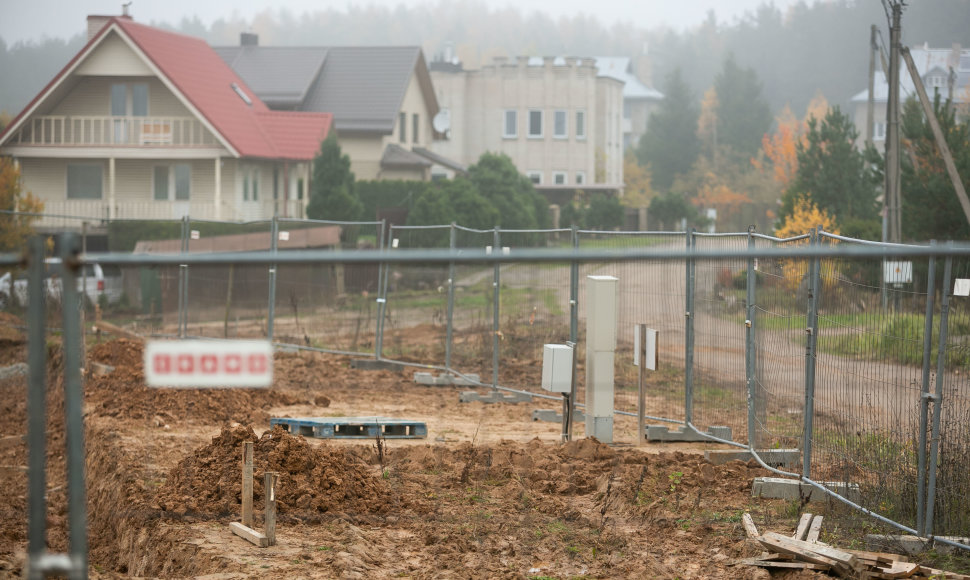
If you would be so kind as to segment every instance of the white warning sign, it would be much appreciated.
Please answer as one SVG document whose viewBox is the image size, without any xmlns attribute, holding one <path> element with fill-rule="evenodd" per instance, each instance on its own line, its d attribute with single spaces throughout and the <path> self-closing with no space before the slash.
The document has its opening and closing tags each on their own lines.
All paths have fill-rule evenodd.
<svg viewBox="0 0 970 580">
<path fill-rule="evenodd" d="M 884 281 L 888 284 L 897 284 L 912 283 L 912 261 L 888 261 L 884 263 Z"/>
<path fill-rule="evenodd" d="M 193 340 L 171 341 L 158 340 L 147 342 L 144 351 L 145 384 L 152 387 L 213 388 L 238 387 L 271 387 L 273 374 L 273 352 L 271 342 L 256 340 L 233 340 L 215 341 Z"/>
</svg>

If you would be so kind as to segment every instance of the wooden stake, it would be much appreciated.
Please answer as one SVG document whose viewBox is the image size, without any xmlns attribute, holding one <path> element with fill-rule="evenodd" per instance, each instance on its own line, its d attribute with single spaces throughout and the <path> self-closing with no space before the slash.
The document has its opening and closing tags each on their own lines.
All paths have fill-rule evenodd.
<svg viewBox="0 0 970 580">
<path fill-rule="evenodd" d="M 278 474 L 275 472 L 265 472 L 264 477 L 265 500 L 264 531 L 269 546 L 276 545 L 276 539 L 275 535 L 276 529 L 276 485 L 278 481 Z"/>
<path fill-rule="evenodd" d="M 809 542 L 814 543 L 818 542 L 818 539 L 822 522 L 823 516 L 819 515 L 814 517 L 808 531 L 807 537 L 804 539 Z"/>
<path fill-rule="evenodd" d="M 242 525 L 252 528 L 253 524 L 253 457 L 254 443 L 246 440 L 243 444 L 242 488 Z"/>
<path fill-rule="evenodd" d="M 797 526 L 796 533 L 792 536 L 796 540 L 804 540 L 805 536 L 808 531 L 812 518 L 812 513 L 803 513 Z"/>
</svg>

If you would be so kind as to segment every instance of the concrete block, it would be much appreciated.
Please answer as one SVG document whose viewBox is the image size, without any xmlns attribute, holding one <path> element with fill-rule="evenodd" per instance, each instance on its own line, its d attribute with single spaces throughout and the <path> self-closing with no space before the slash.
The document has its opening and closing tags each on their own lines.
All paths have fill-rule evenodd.
<svg viewBox="0 0 970 580">
<path fill-rule="evenodd" d="M 362 370 L 368 370 L 372 371 L 381 370 L 386 370 L 396 372 L 403 372 L 406 366 L 400 363 L 388 361 L 372 359 L 355 359 L 351 361 L 351 368 Z"/>
<path fill-rule="evenodd" d="M 535 409 L 532 414 L 532 421 L 541 421 L 561 423 L 563 419 L 563 416 L 561 412 L 551 409 Z M 575 409 L 573 413 L 573 423 L 583 422 L 585 420 L 585 416 L 583 412 L 577 409 Z"/>
<path fill-rule="evenodd" d="M 505 393 L 501 391 L 493 390 L 486 393 L 481 393 L 477 391 L 464 391 L 460 393 L 459 402 L 464 403 L 472 402 L 493 403 L 511 403 L 532 402 L 531 395 L 519 393 Z"/>
<path fill-rule="evenodd" d="M 662 425 L 649 425 L 646 429 L 646 437 L 648 441 L 675 442 L 698 442 L 705 441 L 710 442 L 710 439 L 692 428 L 686 426 L 671 431 L 668 426 Z M 706 434 L 726 440 L 732 440 L 732 432 L 730 427 L 722 426 L 710 426 Z"/>
<path fill-rule="evenodd" d="M 754 480 L 752 487 L 752 496 L 757 497 L 792 500 L 800 500 L 806 498 L 811 502 L 828 500 L 827 495 L 816 487 L 796 480 L 780 478 L 760 477 Z M 858 503 L 862 498 L 858 484 L 839 482 L 818 482 L 825 487 L 851 501 Z"/>
<path fill-rule="evenodd" d="M 866 539 L 867 549 L 874 551 L 883 551 L 902 554 L 915 555 L 932 549 L 942 553 L 952 553 L 958 549 L 947 544 L 935 542 L 934 540 L 911 535 L 895 535 L 867 534 Z M 966 545 L 970 544 L 970 537 L 941 536 L 938 538 Z"/>
<path fill-rule="evenodd" d="M 800 450 L 796 449 L 766 449 L 764 450 L 756 450 L 758 454 L 765 463 L 773 467 L 785 467 L 790 468 L 800 464 L 801 460 Z M 748 450 L 705 450 L 705 458 L 715 465 L 720 465 L 730 461 L 739 460 L 745 462 L 753 458 L 751 454 Z"/>
<path fill-rule="evenodd" d="M 414 375 L 415 382 L 419 384 L 436 386 L 445 386 L 456 385 L 465 386 L 474 385 L 480 382 L 480 377 L 476 374 L 468 374 L 464 377 L 447 374 L 436 376 L 428 372 L 416 372 Z"/>
</svg>

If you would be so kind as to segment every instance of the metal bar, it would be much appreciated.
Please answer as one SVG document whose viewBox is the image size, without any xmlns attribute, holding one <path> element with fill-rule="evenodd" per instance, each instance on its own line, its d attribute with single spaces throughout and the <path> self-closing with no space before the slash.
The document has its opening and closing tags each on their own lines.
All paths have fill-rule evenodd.
<svg viewBox="0 0 970 580">
<path fill-rule="evenodd" d="M 449 262 L 448 285 L 446 326 L 445 365 L 446 368 L 453 368 L 451 363 L 453 347 L 455 295 L 455 280 L 456 274 L 455 261 Z M 457 237 L 456 224 L 452 221 L 449 234 L 449 249 L 454 252 L 457 242 Z"/>
<path fill-rule="evenodd" d="M 755 286 L 756 282 L 754 258 L 749 257 L 747 261 L 746 298 L 745 343 L 745 365 L 747 386 L 748 436 L 748 445 L 753 449 L 758 448 L 757 433 L 756 392 L 755 343 L 755 301 L 756 297 Z M 753 249 L 755 245 L 755 239 L 752 235 L 754 227 L 750 227 L 748 234 L 748 248 Z"/>
<path fill-rule="evenodd" d="M 387 261 L 379 262 L 384 265 L 384 277 L 379 290 L 379 296 L 378 300 L 379 306 L 379 315 L 378 332 L 375 341 L 375 358 L 380 361 L 383 356 L 383 340 L 386 311 L 388 284 L 388 280 L 390 276 L 390 270 Z M 388 231 L 388 235 L 385 252 L 389 255 L 393 244 L 394 236 L 394 231 L 397 226 L 391 224 Z"/>
<path fill-rule="evenodd" d="M 72 562 L 71 578 L 87 578 L 87 533 L 85 480 L 84 476 L 85 456 L 83 435 L 83 396 L 80 372 L 83 362 L 80 358 L 81 332 L 79 314 L 79 299 L 77 287 L 77 272 L 79 265 L 76 259 L 80 254 L 80 242 L 76 234 L 69 233 L 61 236 L 61 261 L 63 328 L 64 364 L 64 389 L 68 499 L 68 516 L 70 555 Z"/>
<path fill-rule="evenodd" d="M 803 459 L 802 476 L 809 479 L 811 472 L 811 461 L 814 409 L 814 400 L 818 323 L 817 314 L 820 284 L 820 261 L 817 257 L 810 261 L 809 274 L 808 302 L 806 320 L 806 347 L 805 386 L 803 449 Z M 811 245 L 817 245 L 821 242 L 818 233 L 818 229 L 812 230 Z"/>
<path fill-rule="evenodd" d="M 500 272 L 501 262 L 496 262 L 494 266 L 493 277 L 493 337 L 492 370 L 493 378 L 492 385 L 494 389 L 498 384 L 499 360 L 499 343 L 500 321 L 500 299 L 501 295 L 500 286 Z M 500 230 L 497 226 L 494 230 L 493 241 L 492 254 L 502 256 L 500 236 Z"/>
<path fill-rule="evenodd" d="M 32 236 L 28 242 L 28 287 L 27 322 L 28 344 L 28 387 L 27 400 L 28 422 L 28 538 L 28 575 L 32 578 L 42 577 L 39 560 L 46 550 L 46 414 L 46 377 L 47 349 L 46 338 L 45 265 L 44 261 L 45 241 L 44 236 Z"/>
<path fill-rule="evenodd" d="M 646 347 L 647 328 L 646 324 L 640 324 L 636 326 L 639 337 L 639 349 L 635 356 L 639 362 L 638 371 L 638 394 L 637 415 L 638 445 L 646 445 L 645 425 L 646 399 L 646 384 L 645 380 L 646 368 Z"/>
<path fill-rule="evenodd" d="M 951 288 L 952 258 L 947 257 L 944 264 L 944 272 L 941 290 L 942 294 L 940 310 L 940 329 L 939 334 L 935 393 L 932 401 L 934 406 L 926 499 L 924 533 L 933 535 L 937 472 L 939 453 L 941 418 L 943 411 L 943 397 L 944 377 L 948 331 L 949 299 Z"/>
<path fill-rule="evenodd" d="M 579 263 L 573 259 L 570 265 L 570 295 L 569 299 L 570 311 L 570 333 L 569 338 L 570 342 L 577 343 L 578 339 L 578 305 L 579 283 Z M 579 231 L 574 224 L 571 231 L 571 244 L 574 252 L 578 252 L 579 248 Z"/>
<path fill-rule="evenodd" d="M 694 295 L 695 273 L 695 262 L 692 256 L 696 246 L 694 235 L 695 231 L 693 227 L 685 236 L 688 253 L 686 265 L 685 296 L 685 385 L 685 422 L 690 424 L 693 420 L 693 372 L 694 350 Z"/>
<path fill-rule="evenodd" d="M 934 311 L 935 275 L 936 258 L 930 258 L 928 265 L 928 272 L 926 302 L 926 310 L 924 318 L 924 330 L 922 376 L 920 392 L 920 415 L 917 478 L 917 528 L 921 536 L 925 533 L 925 517 L 926 453 L 928 421 L 930 370 L 932 354 L 932 335 Z"/>
<path fill-rule="evenodd" d="M 180 262 L 178 274 L 178 307 L 177 318 L 178 334 L 180 338 L 184 338 L 185 332 L 185 319 L 187 316 L 187 311 L 186 296 L 184 290 L 186 283 L 188 265 Z M 182 218 L 180 251 L 183 255 L 188 253 L 188 237 L 189 219 L 187 215 Z"/>
<path fill-rule="evenodd" d="M 268 290 L 269 296 L 268 303 L 267 326 L 267 339 L 272 341 L 274 336 L 275 309 L 276 293 L 277 271 L 278 265 L 274 263 L 269 266 L 269 286 Z M 270 244 L 270 251 L 275 257 L 278 252 L 279 227 L 278 218 L 274 213 L 271 223 L 271 228 L 270 233 L 271 237 Z"/>
<path fill-rule="evenodd" d="M 376 360 L 380 360 L 380 352 L 377 344 L 382 345 L 382 325 L 385 301 L 383 296 L 384 280 L 388 273 L 388 266 L 386 262 L 380 262 L 378 266 L 377 299 L 377 315 L 375 323 L 375 351 L 374 355 Z M 385 230 L 387 229 L 386 220 L 382 219 L 379 223 L 378 243 L 377 247 L 383 250 Z"/>
</svg>

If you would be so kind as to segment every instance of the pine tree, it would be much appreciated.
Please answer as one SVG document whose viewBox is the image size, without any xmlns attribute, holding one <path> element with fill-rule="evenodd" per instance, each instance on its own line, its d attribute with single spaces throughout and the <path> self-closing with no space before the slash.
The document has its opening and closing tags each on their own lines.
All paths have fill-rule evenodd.
<svg viewBox="0 0 970 580">
<path fill-rule="evenodd" d="M 760 147 L 763 135 L 769 130 L 772 120 L 770 107 L 762 95 L 762 86 L 754 70 L 750 68 L 740 68 L 731 54 L 726 60 L 722 69 L 715 78 L 714 89 L 717 99 L 716 133 L 718 143 L 731 149 L 741 159 L 747 161 Z"/>
<path fill-rule="evenodd" d="M 678 69 L 666 76 L 665 97 L 655 112 L 650 115 L 646 132 L 640 139 L 636 152 L 639 163 L 650 169 L 653 188 L 660 191 L 668 191 L 678 175 L 686 174 L 690 170 L 698 156 L 700 149 L 700 143 L 696 133 L 699 115 L 699 108 L 690 90 Z"/>
<path fill-rule="evenodd" d="M 341 152 L 335 133 L 331 132 L 321 144 L 320 150 L 314 158 L 307 210 L 307 218 L 339 221 L 354 221 L 360 219 L 363 205 L 356 195 L 354 185 L 355 180 L 354 175 L 350 170 L 350 158 Z"/>
</svg>

